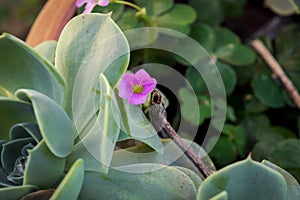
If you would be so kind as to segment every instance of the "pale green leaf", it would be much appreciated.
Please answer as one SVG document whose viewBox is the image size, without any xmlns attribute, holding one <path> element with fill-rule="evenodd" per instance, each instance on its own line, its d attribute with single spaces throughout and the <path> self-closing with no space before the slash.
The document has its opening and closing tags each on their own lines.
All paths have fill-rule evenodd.
<svg viewBox="0 0 300 200">
<path fill-rule="evenodd" d="M 228 193 L 225 191 L 223 191 L 221 192 L 209 199 L 210 200 L 228 200 Z M 202 200 L 199 198 L 197 198 L 197 200 Z"/>
<path fill-rule="evenodd" d="M 95 93 L 96 87 L 100 73 L 104 73 L 112 87 L 114 87 L 126 69 L 129 61 L 129 47 L 125 37 L 119 28 L 111 18 L 109 14 L 90 13 L 92 14 L 79 15 L 73 18 L 65 27 L 60 36 L 57 46 L 55 62 L 58 70 L 66 80 L 67 91 L 64 105 L 69 116 L 74 118 L 79 132 L 84 127 L 89 119 L 94 115 L 97 110 L 95 107 L 99 102 L 95 102 Z"/>
<path fill-rule="evenodd" d="M 189 159 L 179 148 L 176 144 L 169 139 L 164 139 L 163 142 L 164 146 L 164 150 L 163 154 L 156 152 L 152 149 L 145 145 L 141 145 L 124 149 L 122 149 L 115 151 L 112 162 L 112 166 L 115 167 L 125 165 L 135 164 L 142 163 L 154 163 L 168 165 L 176 166 L 180 166 L 192 170 L 200 176 L 199 171 Z M 195 152 L 203 161 L 210 170 L 214 171 L 215 167 L 205 151 L 197 144 L 188 140 L 184 139 L 184 142 L 192 148 Z"/>
<path fill-rule="evenodd" d="M 40 130 L 42 136 L 50 150 L 53 154 L 59 157 L 65 157 L 71 153 L 74 141 L 73 142 L 75 135 L 73 129 L 73 123 L 62 108 L 54 101 L 48 97 L 36 91 L 27 89 L 21 89 L 16 92 L 16 96 L 21 99 L 25 101 L 31 102 L 33 107 L 36 120 Z"/>
<path fill-rule="evenodd" d="M 104 7 L 102 6 L 98 6 L 94 7 L 93 12 L 97 12 L 106 14 L 111 13 L 111 16 L 114 21 L 116 21 L 121 18 L 122 18 L 122 14 L 124 13 L 124 6 L 123 4 L 119 4 L 112 2 L 110 3 L 108 3 L 110 4 Z"/>
<path fill-rule="evenodd" d="M 34 49 L 38 54 L 42 56 L 51 63 L 53 63 L 54 62 L 55 54 L 57 43 L 57 41 L 51 40 L 40 43 Z"/>
<path fill-rule="evenodd" d="M 269 168 L 262 164 L 254 161 L 249 158 L 243 161 L 240 161 L 225 167 L 224 168 L 209 176 L 201 185 L 198 191 L 198 199 L 208 199 L 214 196 L 223 191 L 226 191 L 228 194 L 228 199 L 284 199 L 286 195 L 287 191 L 287 185 L 282 175 L 274 170 Z"/>
<path fill-rule="evenodd" d="M 184 173 L 173 167 L 156 164 L 140 164 L 134 165 L 124 166 L 118 170 L 114 169 L 111 169 L 108 175 L 101 174 L 96 172 L 86 172 L 82 189 L 78 199 L 80 200 L 91 199 L 142 199 L 146 200 L 159 199 L 196 199 L 196 189 L 191 179 Z M 146 173 L 138 173 L 143 171 Z"/>
<path fill-rule="evenodd" d="M 127 100 L 121 99 L 118 100 L 119 105 L 121 121 L 121 130 L 127 134 L 128 135 L 128 139 L 135 139 L 143 142 L 148 145 L 155 150 L 159 152 L 162 152 L 162 148 L 163 146 L 157 133 L 151 123 L 144 114 L 140 107 L 129 104 Z"/>
<path fill-rule="evenodd" d="M 38 127 L 36 124 L 26 123 L 17 123 L 19 124 L 15 124 L 10 130 L 9 135 L 9 139 L 12 140 L 18 139 L 21 138 L 32 137 L 37 143 L 42 140 L 42 136 L 41 135 Z"/>
<path fill-rule="evenodd" d="M 54 100 L 59 104 L 62 104 L 64 97 L 64 82 L 62 78 L 56 71 L 50 62 L 47 61 L 24 42 L 20 40 L 9 34 L 6 33 L 0 36 L 0 72 L 0 86 L 4 87 L 8 91 L 11 93 L 16 93 L 14 92 L 21 88 L 32 89 L 38 91 L 48 96 Z"/>
<path fill-rule="evenodd" d="M 295 178 L 290 174 L 286 171 L 278 166 L 266 160 L 263 160 L 262 163 L 263 164 L 270 168 L 275 170 L 281 174 L 282 174 L 286 181 L 287 185 L 287 193 L 285 199 L 288 200 L 300 199 L 300 188 L 299 184 Z"/>
<path fill-rule="evenodd" d="M 82 160 L 77 160 L 72 166 L 65 177 L 64 178 L 51 197 L 50 200 L 58 200 L 77 199 L 78 196 L 80 192 L 84 177 L 84 164 Z"/>
<path fill-rule="evenodd" d="M 199 188 L 199 187 L 202 182 L 201 178 L 193 171 L 187 168 L 186 168 L 179 166 L 173 166 L 177 169 L 183 172 L 193 181 L 195 188 Z"/>
<path fill-rule="evenodd" d="M 0 199 L 7 200 L 13 200 L 20 199 L 27 194 L 33 192 L 37 190 L 37 187 L 32 185 L 26 185 L 22 186 L 16 186 L 0 188 Z"/>
<path fill-rule="evenodd" d="M 63 174 L 64 171 L 65 159 L 56 157 L 49 149 L 45 143 L 44 141 L 41 141 L 35 148 L 31 150 L 29 150 L 29 154 L 28 161 L 27 160 L 24 176 L 24 183 L 25 185 L 29 184 L 31 185 L 35 185 L 42 189 L 46 189 L 51 187 Z"/>
<path fill-rule="evenodd" d="M 107 174 L 108 172 L 114 149 L 119 136 L 120 120 L 120 115 L 114 95 L 114 93 L 107 80 L 102 73 L 100 76 L 100 108 L 97 119 L 94 123 L 93 127 L 89 131 L 85 136 L 81 136 L 81 142 L 77 143 L 73 151 L 70 159 L 72 160 L 76 159 L 78 155 L 87 153 L 90 154 L 96 159 L 97 169 L 93 169 L 99 171 L 98 167 L 101 166 L 101 172 Z M 81 157 L 85 160 L 89 155 L 85 155 L 87 156 Z M 87 165 L 87 167 L 93 167 L 93 165 Z M 80 152 L 77 151 L 81 148 Z"/>
</svg>

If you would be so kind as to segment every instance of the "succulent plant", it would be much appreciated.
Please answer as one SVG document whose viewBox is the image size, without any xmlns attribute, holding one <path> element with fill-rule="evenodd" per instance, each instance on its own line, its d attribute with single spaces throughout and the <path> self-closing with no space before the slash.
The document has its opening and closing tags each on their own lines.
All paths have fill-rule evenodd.
<svg viewBox="0 0 300 200">
<path fill-rule="evenodd" d="M 129 55 L 129 48 L 125 37 L 120 30 L 108 15 L 96 14 L 89 14 L 75 17 L 64 29 L 58 42 L 46 42 L 33 49 L 22 41 L 9 34 L 5 33 L 0 37 L 0 65 L 1 73 L 0 77 L 1 93 L 0 102 L 1 120 L 0 124 L 1 140 L 1 179 L 0 199 L 40 198 L 47 196 L 53 199 L 82 199 L 99 197 L 99 191 L 104 198 L 113 195 L 117 197 L 131 197 L 135 191 L 136 196 L 142 198 L 149 187 L 156 191 L 163 192 L 166 198 L 181 197 L 194 198 L 198 187 L 201 181 L 192 163 L 184 156 L 176 162 L 174 151 L 180 153 L 179 149 L 173 146 L 171 151 L 165 153 L 175 166 L 166 167 L 170 164 L 162 155 L 160 149 L 171 141 L 162 143 L 153 127 L 145 124 L 146 118 L 139 107 L 131 105 L 117 96 L 114 88 L 127 68 Z M 140 152 L 152 152 L 151 156 L 146 157 L 145 164 L 138 163 L 135 158 L 123 159 L 129 155 L 121 156 L 126 150 L 114 151 L 116 142 L 132 138 L 143 141 L 147 146 L 127 150 Z M 122 113 L 118 123 L 110 111 L 115 107 L 131 111 Z M 90 119 L 99 123 L 103 131 L 102 135 L 90 124 Z M 134 170 L 144 170 L 145 172 L 134 175 L 118 168 L 130 168 Z M 95 107 L 90 107 L 88 100 L 96 97 Z M 194 143 L 193 145 L 200 155 L 204 155 L 204 151 Z M 95 147 L 98 157 L 89 152 L 91 145 Z M 129 134 L 120 131 L 120 123 L 125 124 L 125 129 Z M 145 127 L 137 127 L 136 122 L 144 122 Z M 122 183 L 121 179 L 127 179 L 133 184 Z M 212 162 L 207 157 L 207 162 L 214 169 Z M 168 181 L 175 184 L 163 187 Z M 98 82 L 100 86 L 96 89 L 92 86 Z M 119 36 L 107 42 L 114 34 Z M 109 143 L 101 138 L 105 137 L 109 138 Z M 152 172 L 151 168 L 163 168 Z M 135 121 L 128 119 L 130 113 Z M 135 189 L 142 184 L 138 193 Z M 110 187 L 107 180 L 113 180 Z M 154 198 L 150 193 L 147 199 Z M 126 186 L 129 190 L 122 190 Z M 179 179 L 181 184 L 176 184 Z"/>
<path fill-rule="evenodd" d="M 250 158 L 230 165 L 218 171 L 206 179 L 201 185 L 198 191 L 198 195 L 197 199 L 272 199 L 287 199 L 285 200 L 299 199 L 300 195 L 300 187 L 295 178 L 286 171 L 266 160 L 261 163 L 254 161 Z"/>
</svg>

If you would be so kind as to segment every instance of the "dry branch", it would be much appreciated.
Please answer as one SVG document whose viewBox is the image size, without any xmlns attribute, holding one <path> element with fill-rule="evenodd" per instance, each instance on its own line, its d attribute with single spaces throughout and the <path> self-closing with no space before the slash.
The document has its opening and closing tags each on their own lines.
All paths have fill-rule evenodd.
<svg viewBox="0 0 300 200">
<path fill-rule="evenodd" d="M 291 81 L 287 76 L 280 65 L 261 41 L 259 40 L 255 40 L 251 42 L 251 44 L 254 48 L 261 56 L 265 61 L 269 67 L 270 67 L 273 72 L 275 76 L 272 77 L 277 78 L 279 78 L 283 85 L 286 90 L 299 109 L 300 107 L 300 96 L 297 90 L 294 85 Z"/>
</svg>

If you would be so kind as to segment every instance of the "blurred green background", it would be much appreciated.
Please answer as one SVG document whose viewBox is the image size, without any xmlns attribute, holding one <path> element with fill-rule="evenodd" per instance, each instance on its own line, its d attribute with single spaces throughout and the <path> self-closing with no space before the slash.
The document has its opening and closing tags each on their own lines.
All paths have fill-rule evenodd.
<svg viewBox="0 0 300 200">
<path fill-rule="evenodd" d="M 0 0 L 0 33 L 5 32 L 11 33 L 12 34 L 24 40 L 26 37 L 34 20 L 43 6 L 46 1 L 47 0 Z"/>
</svg>

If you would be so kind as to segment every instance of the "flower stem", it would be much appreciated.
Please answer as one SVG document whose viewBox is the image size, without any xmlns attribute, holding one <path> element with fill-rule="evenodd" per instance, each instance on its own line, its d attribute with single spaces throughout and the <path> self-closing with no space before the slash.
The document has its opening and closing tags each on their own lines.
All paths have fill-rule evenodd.
<svg viewBox="0 0 300 200">
<path fill-rule="evenodd" d="M 137 11 L 141 11 L 143 9 L 141 7 L 137 6 L 137 5 L 130 2 L 125 1 L 121 0 L 114 0 L 111 2 L 116 3 L 126 5 L 131 7 L 137 10 Z"/>
<path fill-rule="evenodd" d="M 115 3 L 129 6 L 137 10 L 136 17 L 137 21 L 143 21 L 144 25 L 147 26 L 151 26 L 151 23 L 147 14 L 146 8 L 144 7 L 142 8 L 137 5 L 127 1 L 119 0 L 111 0 L 111 3 Z"/>
</svg>

